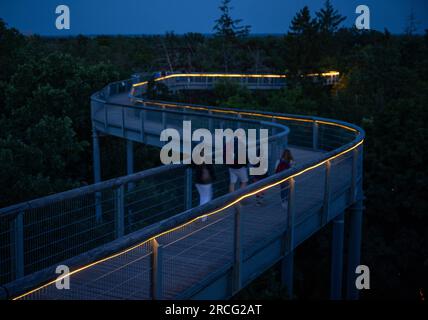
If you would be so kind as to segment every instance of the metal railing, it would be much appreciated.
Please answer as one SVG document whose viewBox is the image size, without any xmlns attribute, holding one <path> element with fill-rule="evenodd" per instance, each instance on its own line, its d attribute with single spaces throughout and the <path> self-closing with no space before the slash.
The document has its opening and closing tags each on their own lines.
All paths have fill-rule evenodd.
<svg viewBox="0 0 428 320">
<path fill-rule="evenodd" d="M 233 74 L 211 73 L 166 73 L 168 74 L 152 77 L 152 81 L 165 83 L 172 92 L 183 90 L 212 90 L 216 84 L 225 80 L 248 88 L 254 90 L 265 90 L 280 89 L 286 86 L 287 75 L 267 74 Z M 330 71 L 325 73 L 315 74 L 307 74 L 306 77 L 312 78 L 314 82 L 321 80 L 323 84 L 330 85 L 335 83 L 339 80 L 340 73 L 336 71 Z M 145 92 L 146 86 L 148 82 L 147 77 L 135 75 L 133 79 L 134 87 L 133 95 L 140 95 Z"/>
<path fill-rule="evenodd" d="M 191 172 L 186 165 L 161 167 L 163 169 L 146 171 L 144 175 L 138 175 L 131 179 L 116 179 L 21 203 L 0 210 L 0 285 L 43 269 L 130 233 L 150 224 L 191 208 L 196 202 L 196 196 L 192 189 Z M 285 147 L 288 129 L 280 125 L 258 120 L 242 119 L 238 124 L 233 117 L 185 112 L 154 107 L 135 107 L 103 102 L 99 97 L 93 97 L 92 106 L 93 125 L 104 132 L 124 137 L 134 134 L 136 140 L 147 143 L 148 131 L 155 138 L 151 140 L 159 143 L 160 132 L 167 127 L 178 126 L 180 120 L 191 120 L 193 126 L 199 128 L 217 128 L 223 126 L 227 128 L 265 128 L 269 130 L 269 149 L 275 151 L 279 142 Z M 227 180 L 226 170 L 221 166 L 215 166 L 221 177 L 216 183 L 218 196 L 226 192 Z M 130 81 L 112 83 L 109 89 L 103 89 L 100 93 L 106 97 L 122 92 Z M 148 130 L 149 123 L 162 125 Z M 274 164 L 269 163 L 270 171 Z"/>
<path fill-rule="evenodd" d="M 166 166 L 150 170 L 7 208 L 0 211 L 2 221 L 7 221 L 11 227 L 0 231 L 1 246 L 12 254 L 1 262 L 11 266 L 8 275 L 24 272 L 19 264 L 25 257 L 14 252 L 25 252 L 26 243 L 21 234 L 34 234 L 25 211 L 30 210 L 33 216 L 50 218 L 53 212 L 61 212 L 70 219 L 70 230 L 75 227 L 75 214 L 89 217 L 87 231 L 91 239 L 103 239 L 92 248 L 129 233 L 133 234 L 132 239 L 112 241 L 114 250 L 137 244 L 134 248 L 101 260 L 90 268 L 76 269 L 75 276 L 81 276 L 93 269 L 117 259 L 125 261 L 130 265 L 142 263 L 144 272 L 141 276 L 148 285 L 139 296 L 126 291 L 122 296 L 146 298 L 165 298 L 178 296 L 171 288 L 181 287 L 180 293 L 193 286 L 210 272 L 223 266 L 232 266 L 236 277 L 236 289 L 243 285 L 239 266 L 257 248 L 267 229 L 273 235 L 276 229 L 280 234 L 286 231 L 287 247 L 284 252 L 293 248 L 303 240 L 293 238 L 293 230 L 307 219 L 309 213 L 317 212 L 321 225 L 333 218 L 329 204 L 345 195 L 345 205 L 352 203 L 358 195 L 362 174 L 362 143 L 365 133 L 355 126 L 337 121 L 312 117 L 304 117 L 245 110 L 238 110 L 152 101 L 146 102 L 145 110 L 156 112 L 153 108 L 162 104 L 170 104 L 161 111 L 177 114 L 174 109 L 193 109 L 187 116 L 200 116 L 204 113 L 210 117 L 213 113 L 234 114 L 240 118 L 261 118 L 283 124 L 290 128 L 289 144 L 303 149 L 321 151 L 317 159 L 305 162 L 286 172 L 274 175 L 232 194 L 222 195 L 209 204 L 189 210 L 189 195 L 181 193 L 179 182 L 189 183 L 188 169 L 184 166 Z M 170 256 L 169 252 L 174 245 L 201 235 L 211 229 L 228 245 L 216 249 L 217 258 L 212 258 L 201 274 L 186 284 L 178 284 L 170 274 L 173 265 L 177 266 L 188 250 L 184 249 L 167 263 L 162 258 Z M 255 201 L 260 189 L 265 189 L 270 210 L 262 210 L 271 213 L 271 217 L 254 222 L 254 214 L 245 215 L 245 207 L 238 204 L 243 201 Z M 69 265 L 80 266 L 106 256 L 111 248 L 107 246 L 102 249 L 93 249 L 85 258 L 77 257 Z M 113 83 L 110 88 L 102 90 L 99 97 L 107 98 L 112 94 L 126 92 L 132 81 Z M 54 272 L 48 268 L 32 281 L 25 280 L 28 288 L 54 277 Z M 102 193 L 103 218 L 101 222 L 95 220 L 95 193 Z M 25 297 L 48 297 L 53 283 Z M 281 210 L 281 184 L 289 198 L 287 210 Z M 198 244 L 200 252 L 213 252 L 213 245 L 208 239 L 205 244 Z M 84 297 L 84 287 L 67 293 L 62 297 Z M 23 293 L 23 281 L 8 286 L 10 292 Z M 248 236 L 247 224 L 264 227 Z M 117 283 L 119 287 L 132 279 L 132 275 L 124 273 L 122 282 Z M 216 185 L 227 185 L 227 175 L 225 171 Z M 146 194 L 153 196 L 153 207 L 143 199 Z M 70 245 L 65 242 L 64 248 L 72 253 L 69 257 L 78 254 L 70 249 Z M 201 223 L 201 215 L 211 215 L 207 222 Z M 100 297 L 105 297 L 108 286 L 104 284 L 105 290 L 100 292 Z M 168 215 L 183 211 L 180 215 L 167 219 Z M 53 230 L 52 225 L 46 224 L 44 230 Z M 121 271 L 120 267 L 110 271 L 114 274 Z M 83 245 L 81 253 L 90 249 Z M 163 222 L 152 225 L 157 218 Z M 78 224 L 77 230 L 82 231 L 82 224 Z M 51 203 L 56 203 L 52 208 L 46 209 Z M 39 265 L 39 270 L 49 265 Z M 54 247 L 55 253 L 62 252 Z M 196 200 L 193 193 L 192 202 Z M 76 240 L 71 237 L 70 243 Z M 236 207 L 240 210 L 230 210 Z M 125 106 L 132 109 L 137 107 Z"/>
<path fill-rule="evenodd" d="M 283 173 L 277 174 L 234 193 L 225 195 L 204 206 L 198 207 L 179 215 L 166 220 L 152 228 L 147 228 L 134 234 L 132 243 L 127 237 L 112 245 L 117 250 L 105 248 L 101 252 L 89 254 L 93 257 L 104 256 L 95 263 L 84 264 L 70 275 L 72 285 L 70 290 L 57 290 L 53 281 L 21 297 L 27 299 L 112 299 L 168 299 L 186 296 L 186 291 L 190 290 L 215 272 L 226 268 L 232 270 L 234 287 L 232 292 L 236 292 L 252 278 L 247 273 L 243 274 L 245 264 L 272 239 L 283 238 L 284 244 L 280 255 L 286 255 L 306 238 L 297 235 L 299 228 L 315 217 L 319 228 L 323 226 L 342 210 L 353 203 L 357 196 L 361 196 L 358 186 L 361 182 L 361 169 L 359 162 L 361 151 L 361 144 L 350 151 L 337 154 L 330 152 L 325 160 L 315 160 Z M 256 208 L 255 204 L 262 189 L 265 193 L 262 206 Z M 287 197 L 287 206 L 282 206 L 282 200 Z M 109 251 L 115 251 L 114 255 L 104 255 Z M 336 207 L 334 212 L 329 206 L 334 203 Z M 126 249 L 117 251 L 118 246 Z M 337 202 L 343 203 L 338 209 Z M 306 166 L 313 167 L 310 171 Z"/>
</svg>

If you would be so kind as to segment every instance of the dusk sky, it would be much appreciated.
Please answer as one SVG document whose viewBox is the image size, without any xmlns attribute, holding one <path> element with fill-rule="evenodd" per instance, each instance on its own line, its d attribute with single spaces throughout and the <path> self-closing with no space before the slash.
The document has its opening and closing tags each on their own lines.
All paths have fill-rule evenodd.
<svg viewBox="0 0 428 320">
<path fill-rule="evenodd" d="M 221 0 L 89 0 L 42 0 L 38 1 L 30 0 L 1 0 L 0 5 L 0 16 L 9 26 L 14 27 L 26 34 L 56 35 L 97 34 L 162 34 L 168 31 L 173 31 L 178 34 L 189 32 L 211 33 L 214 21 L 219 15 L 218 7 Z M 332 0 L 333 5 L 347 18 L 343 26 L 351 26 L 357 16 L 355 9 L 359 4 L 366 4 L 371 9 L 371 28 L 382 31 L 385 27 L 393 33 L 402 33 L 406 25 L 408 17 L 413 10 L 415 16 L 418 23 L 418 33 L 422 33 L 428 26 L 428 0 Z M 232 0 L 233 9 L 232 13 L 235 18 L 243 19 L 243 23 L 252 25 L 252 33 L 283 33 L 287 31 L 291 20 L 295 13 L 307 4 L 313 13 L 323 5 L 324 0 Z M 71 30 L 56 30 L 55 25 L 55 8 L 62 4 L 68 5 L 71 13 Z"/>
</svg>

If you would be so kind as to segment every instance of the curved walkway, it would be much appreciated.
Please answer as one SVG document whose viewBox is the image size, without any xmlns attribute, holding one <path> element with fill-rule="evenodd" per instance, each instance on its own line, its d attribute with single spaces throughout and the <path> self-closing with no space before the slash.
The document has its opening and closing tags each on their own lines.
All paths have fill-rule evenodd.
<svg viewBox="0 0 428 320">
<path fill-rule="evenodd" d="M 161 124 L 144 120 L 136 110 L 162 109 L 162 114 L 176 114 L 177 110 L 190 110 L 196 118 L 195 112 L 209 118 L 218 115 L 236 116 L 238 122 L 254 118 L 287 126 L 291 130 L 287 141 L 294 153 L 298 166 L 286 172 L 274 175 L 235 193 L 222 196 L 206 205 L 189 210 L 177 216 L 182 218 L 168 224 L 156 226 L 150 230 L 142 230 L 137 237 L 142 240 L 132 246 L 77 268 L 70 275 L 71 290 L 57 290 L 56 279 L 16 297 L 20 299 L 132 299 L 223 298 L 231 296 L 278 260 L 292 253 L 294 248 L 341 213 L 341 212 L 362 199 L 362 145 L 364 137 L 364 131 L 353 125 L 334 120 L 243 110 L 238 110 L 181 104 L 177 103 L 139 100 L 140 105 L 135 106 L 129 102 L 127 91 L 109 96 L 102 94 L 95 97 L 92 112 L 95 130 L 147 143 L 146 131 L 159 132 L 168 122 L 160 116 Z M 286 182 L 290 192 L 289 206 L 283 207 L 280 196 L 280 187 Z M 287 142 L 277 140 L 275 152 L 277 156 Z M 264 204 L 256 206 L 256 195 L 264 192 Z M 108 108 L 116 109 L 106 117 Z M 182 112 L 184 118 L 188 118 L 190 114 Z M 122 130 L 111 131 L 110 126 Z"/>
</svg>

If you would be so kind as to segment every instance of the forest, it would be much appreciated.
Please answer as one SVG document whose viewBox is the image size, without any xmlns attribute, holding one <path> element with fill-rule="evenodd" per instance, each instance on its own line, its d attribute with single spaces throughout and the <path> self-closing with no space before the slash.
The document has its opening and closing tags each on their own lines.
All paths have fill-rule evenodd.
<svg viewBox="0 0 428 320">
<path fill-rule="evenodd" d="M 287 89 L 269 92 L 253 92 L 228 82 L 219 84 L 213 92 L 180 94 L 176 95 L 156 87 L 151 94 L 157 98 L 169 98 L 193 103 L 321 116 L 347 121 L 361 126 L 366 132 L 364 163 L 365 208 L 363 234 L 362 263 L 369 266 L 371 271 L 371 289 L 362 293 L 361 299 L 424 299 L 428 292 L 428 172 L 427 168 L 428 146 L 428 29 L 422 34 L 416 33 L 415 23 L 411 18 L 402 34 L 342 27 L 344 17 L 327 0 L 321 10 L 312 13 L 309 7 L 302 8 L 280 35 L 252 35 L 250 26 L 235 18 L 229 0 L 224 0 L 219 7 L 219 18 L 213 22 L 213 35 L 206 35 L 198 33 L 131 36 L 104 36 L 44 37 L 36 35 L 25 36 L 0 19 L 0 207 L 93 183 L 91 137 L 90 96 L 110 82 L 129 78 L 133 73 L 163 71 L 204 72 L 280 73 L 288 75 Z M 327 299 L 329 290 L 330 232 L 327 228 L 298 248 L 296 254 L 295 299 Z M 278 268 L 274 266 L 235 298 L 281 299 L 287 297 L 278 282 Z M 125 175 L 125 147 L 122 141 L 110 137 L 102 140 L 103 179 Z M 300 75 L 338 69 L 341 74 L 340 81 L 332 86 L 322 86 Z M 139 171 L 159 164 L 159 160 L 148 147 L 138 146 L 136 166 Z"/>
</svg>

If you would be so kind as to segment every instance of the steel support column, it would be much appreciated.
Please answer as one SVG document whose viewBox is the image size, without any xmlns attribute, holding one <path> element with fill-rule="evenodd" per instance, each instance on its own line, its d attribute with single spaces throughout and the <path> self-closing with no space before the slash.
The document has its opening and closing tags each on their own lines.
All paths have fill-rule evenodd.
<svg viewBox="0 0 428 320">
<path fill-rule="evenodd" d="M 293 298 L 293 291 L 294 259 L 294 251 L 292 251 L 289 253 L 282 259 L 281 264 L 281 280 L 283 285 L 286 285 L 288 297 L 291 299 Z"/>
<path fill-rule="evenodd" d="M 319 146 L 319 127 L 318 122 L 314 121 L 313 124 L 313 148 L 314 150 L 318 150 Z"/>
<path fill-rule="evenodd" d="M 331 255 L 331 262 L 330 295 L 331 300 L 337 300 L 342 299 L 342 290 L 343 268 L 344 227 L 344 215 L 343 213 L 338 216 L 332 221 L 332 232 Z"/>
<path fill-rule="evenodd" d="M 134 157 L 133 142 L 129 140 L 126 140 L 126 145 L 127 163 L 127 175 L 133 174 L 134 172 Z"/>
<path fill-rule="evenodd" d="M 352 204 L 349 210 L 350 228 L 349 234 L 347 276 L 347 299 L 356 300 L 359 298 L 359 291 L 356 287 L 355 283 L 356 277 L 356 269 L 359 264 L 360 266 L 361 242 L 363 212 L 363 190 L 362 165 L 363 167 L 362 158 L 362 147 L 353 150 L 352 182 L 350 198 Z"/>
<path fill-rule="evenodd" d="M 347 285 L 347 299 L 353 300 L 357 300 L 359 296 L 359 292 L 355 285 L 356 273 L 355 274 L 356 268 L 360 263 L 361 243 L 362 220 L 363 216 L 363 206 L 362 199 L 359 199 L 350 209 L 350 215 L 349 213 L 350 223 L 349 241 L 348 258 Z"/>
</svg>

